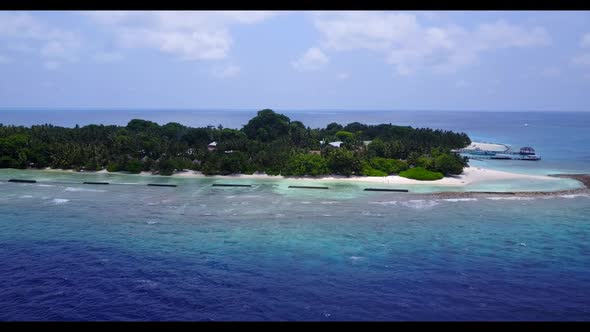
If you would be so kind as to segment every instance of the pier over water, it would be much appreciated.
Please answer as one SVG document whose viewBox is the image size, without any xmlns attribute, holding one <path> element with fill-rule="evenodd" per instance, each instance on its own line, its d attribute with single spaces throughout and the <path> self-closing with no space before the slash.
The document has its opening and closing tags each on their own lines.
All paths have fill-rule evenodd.
<svg viewBox="0 0 590 332">
<path fill-rule="evenodd" d="M 462 149 L 453 150 L 453 152 L 458 153 L 462 156 L 472 159 L 480 160 L 483 159 L 512 160 L 522 160 L 537 161 L 541 159 L 540 155 L 536 154 L 535 149 L 531 147 L 523 147 L 518 151 L 512 151 L 508 145 L 493 143 L 473 142 L 472 144 Z"/>
</svg>

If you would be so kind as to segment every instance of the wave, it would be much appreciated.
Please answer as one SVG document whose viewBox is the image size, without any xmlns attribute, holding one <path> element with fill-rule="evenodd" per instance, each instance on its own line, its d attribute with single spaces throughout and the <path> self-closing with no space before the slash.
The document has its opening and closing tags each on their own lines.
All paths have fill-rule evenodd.
<svg viewBox="0 0 590 332">
<path fill-rule="evenodd" d="M 33 196 L 29 195 L 23 195 L 21 196 L 18 197 L 24 199 L 27 198 L 33 198 Z"/>
<path fill-rule="evenodd" d="M 478 201 L 478 199 L 476 198 L 450 198 L 448 199 L 440 199 L 440 201 L 452 202 L 456 202 L 473 201 Z"/>
<path fill-rule="evenodd" d="M 71 200 L 67 199 L 56 198 L 51 201 L 55 204 L 64 204 L 70 201 Z"/>
<path fill-rule="evenodd" d="M 334 204 L 339 204 L 339 202 L 335 201 L 322 201 L 321 204 L 329 205 Z"/>
<path fill-rule="evenodd" d="M 401 202 L 401 204 L 407 207 L 418 209 L 424 209 L 431 208 L 435 206 L 441 204 L 433 200 L 411 200 L 406 202 Z"/>
<path fill-rule="evenodd" d="M 66 186 L 65 191 L 74 192 L 106 192 L 107 190 L 96 189 L 92 189 L 75 187 L 67 187 Z"/>
<path fill-rule="evenodd" d="M 382 217 L 382 214 L 376 213 L 374 213 L 370 211 L 363 211 L 360 213 L 364 216 L 381 217 Z"/>
<path fill-rule="evenodd" d="M 565 195 L 559 195 L 560 198 L 567 198 L 569 199 L 579 197 L 590 197 L 590 195 L 588 194 L 567 194 Z"/>
<path fill-rule="evenodd" d="M 494 200 L 521 200 L 530 201 L 536 199 L 532 197 L 488 197 L 485 199 Z"/>
<path fill-rule="evenodd" d="M 43 187 L 53 187 L 56 185 L 42 184 L 38 184 L 38 186 Z"/>
<path fill-rule="evenodd" d="M 377 204 L 385 206 L 388 205 L 396 205 L 397 203 L 397 201 L 378 201 L 376 202 L 369 202 L 369 204 Z"/>
</svg>

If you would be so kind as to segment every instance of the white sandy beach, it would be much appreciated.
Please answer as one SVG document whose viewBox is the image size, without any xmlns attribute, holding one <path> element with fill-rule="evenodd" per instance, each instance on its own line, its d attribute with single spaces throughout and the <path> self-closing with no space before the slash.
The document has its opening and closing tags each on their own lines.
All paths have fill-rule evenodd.
<svg viewBox="0 0 590 332">
<path fill-rule="evenodd" d="M 450 177 L 446 177 L 442 179 L 433 181 L 422 181 L 410 179 L 395 175 L 384 177 L 376 177 L 354 176 L 348 177 L 335 175 L 319 177 L 295 177 L 273 176 L 262 174 L 253 174 L 251 175 L 239 174 L 223 176 L 208 176 L 223 179 L 284 179 L 312 181 L 334 181 L 361 182 L 381 184 L 420 185 L 462 186 L 468 185 L 476 182 L 500 180 L 515 179 L 543 180 L 552 181 L 557 181 L 558 179 L 553 177 L 536 175 L 530 175 L 493 170 L 477 167 L 467 167 L 461 175 Z M 171 177 L 189 177 L 193 178 L 206 177 L 200 171 L 183 171 L 177 172 Z M 142 172 L 141 175 L 146 176 L 155 176 L 148 172 Z"/>
<path fill-rule="evenodd" d="M 472 166 L 465 168 L 463 174 L 444 178 L 439 180 L 431 181 L 422 181 L 410 179 L 395 175 L 384 177 L 353 176 L 349 177 L 336 175 L 317 177 L 312 177 L 308 176 L 300 177 L 273 176 L 262 173 L 257 173 L 249 175 L 242 174 L 207 176 L 198 171 L 185 170 L 175 172 L 171 177 L 203 178 L 232 179 L 264 179 L 279 180 L 283 179 L 313 181 L 332 181 L 355 182 L 398 185 L 417 185 L 464 186 L 480 182 L 485 182 L 497 180 L 536 180 L 559 181 L 559 178 L 540 175 L 531 175 L 501 171 Z M 105 169 L 98 171 L 86 171 L 80 173 L 97 174 L 108 174 L 109 172 Z M 75 172 L 72 170 L 52 169 L 46 168 L 45 171 L 68 172 Z M 150 172 L 140 172 L 139 176 L 153 176 L 158 177 L 161 175 L 155 175 Z M 116 172 L 112 174 L 128 174 Z"/>
</svg>

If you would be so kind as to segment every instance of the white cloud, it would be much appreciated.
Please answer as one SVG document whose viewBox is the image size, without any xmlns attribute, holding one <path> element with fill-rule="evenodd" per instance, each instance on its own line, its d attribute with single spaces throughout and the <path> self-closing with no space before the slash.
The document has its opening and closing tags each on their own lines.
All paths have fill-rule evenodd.
<svg viewBox="0 0 590 332">
<path fill-rule="evenodd" d="M 155 12 L 135 11 L 133 12 L 97 12 L 85 13 L 96 21 L 109 27 L 115 35 L 119 46 L 127 48 L 153 48 L 165 53 L 173 54 L 187 60 L 212 60 L 225 58 L 228 54 L 233 41 L 229 29 L 232 25 L 245 24 L 255 24 L 263 21 L 276 14 L 272 12 L 248 11 L 231 11 L 227 12 L 209 11 L 196 12 L 184 11 L 169 11 Z"/>
<path fill-rule="evenodd" d="M 428 67 L 436 72 L 447 73 L 454 72 L 459 68 L 477 62 L 481 53 L 492 50 L 506 48 L 523 48 L 550 45 L 550 39 L 546 31 L 540 27 L 527 28 L 501 20 L 491 23 L 482 24 L 471 30 L 457 25 L 435 26 L 426 26 L 420 23 L 416 15 L 407 13 L 357 12 L 345 12 L 343 13 L 316 13 L 312 16 L 316 28 L 321 34 L 320 46 L 328 50 L 342 51 L 363 49 L 381 54 L 387 63 L 392 64 L 400 75 L 408 75 L 421 68 Z"/>
<path fill-rule="evenodd" d="M 547 67 L 542 70 L 541 75 L 547 77 L 556 77 L 561 76 L 562 72 L 561 69 L 554 67 Z"/>
<path fill-rule="evenodd" d="M 351 76 L 347 73 L 341 73 L 337 75 L 337 78 L 341 80 L 345 80 L 349 78 Z"/>
<path fill-rule="evenodd" d="M 587 33 L 583 35 L 580 42 L 580 47 L 585 48 L 590 48 L 590 33 Z"/>
<path fill-rule="evenodd" d="M 590 53 L 583 53 L 572 58 L 572 62 L 574 65 L 581 66 L 590 66 Z"/>
<path fill-rule="evenodd" d="M 117 52 L 99 52 L 93 56 L 93 60 L 96 62 L 101 63 L 109 63 L 116 62 L 120 61 L 124 59 L 123 55 Z"/>
<path fill-rule="evenodd" d="M 329 62 L 329 58 L 323 53 L 321 49 L 313 47 L 309 49 L 298 59 L 292 62 L 292 66 L 297 70 L 308 71 L 318 70 Z"/>
<path fill-rule="evenodd" d="M 217 69 L 213 71 L 213 75 L 216 77 L 221 78 L 228 78 L 235 77 L 239 75 L 241 71 L 240 67 L 233 65 L 231 65 L 221 69 Z"/>
<path fill-rule="evenodd" d="M 41 57 L 50 63 L 56 63 L 59 61 L 77 61 L 78 57 L 77 54 L 81 44 L 79 36 L 74 32 L 53 27 L 38 19 L 26 13 L 5 12 L 0 14 L 0 37 L 7 48 L 15 52 L 26 53 L 38 52 Z M 57 68 L 57 65 L 51 65 L 48 67 Z"/>
</svg>

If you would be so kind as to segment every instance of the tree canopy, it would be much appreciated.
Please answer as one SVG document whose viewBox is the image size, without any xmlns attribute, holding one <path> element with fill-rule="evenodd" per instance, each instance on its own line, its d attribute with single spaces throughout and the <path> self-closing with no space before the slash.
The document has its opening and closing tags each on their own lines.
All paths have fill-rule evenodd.
<svg viewBox="0 0 590 332">
<path fill-rule="evenodd" d="M 460 174 L 467 163 L 465 159 L 451 152 L 451 149 L 461 148 L 471 143 L 469 137 L 464 133 L 394 125 L 390 124 L 367 125 L 356 122 L 344 126 L 333 122 L 322 128 L 309 128 L 299 121 L 294 121 L 269 109 L 263 109 L 241 129 L 208 126 L 201 128 L 192 128 L 173 122 L 162 125 L 148 120 L 133 119 L 126 126 L 100 125 L 94 124 L 80 127 L 66 128 L 49 124 L 26 127 L 0 124 L 0 168 L 58 168 L 62 169 L 124 171 L 134 173 L 149 171 L 163 175 L 173 174 L 175 170 L 187 169 L 198 170 L 206 174 L 223 174 L 263 172 L 273 175 L 317 175 L 328 174 L 386 176 L 417 167 L 447 175 Z M 339 148 L 325 143 L 343 141 Z M 217 142 L 216 148 L 208 149 L 208 143 Z M 363 141 L 371 141 L 368 145 Z"/>
</svg>

